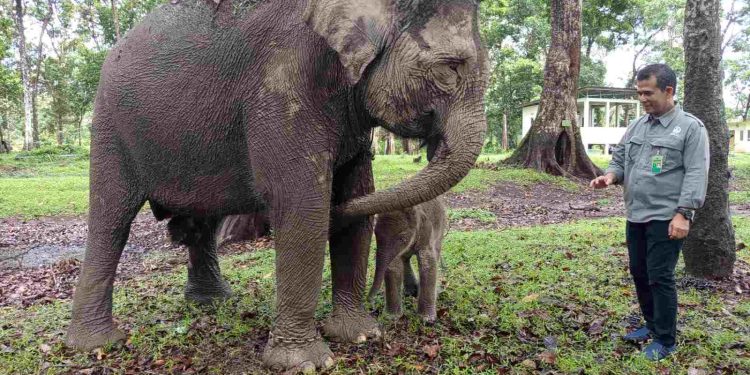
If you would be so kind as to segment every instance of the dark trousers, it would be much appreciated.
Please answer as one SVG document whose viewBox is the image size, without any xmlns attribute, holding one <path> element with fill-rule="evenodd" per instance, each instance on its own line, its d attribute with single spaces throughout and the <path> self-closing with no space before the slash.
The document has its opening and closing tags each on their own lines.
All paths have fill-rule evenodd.
<svg viewBox="0 0 750 375">
<path fill-rule="evenodd" d="M 676 336 L 677 304 L 677 296 L 674 273 L 683 240 L 670 240 L 668 236 L 669 221 L 652 221 L 645 223 L 638 223 L 626 222 L 626 234 L 630 263 L 630 272 L 633 277 L 641 310 L 646 322 L 646 326 L 653 332 L 655 340 L 666 346 L 674 345 Z"/>
</svg>

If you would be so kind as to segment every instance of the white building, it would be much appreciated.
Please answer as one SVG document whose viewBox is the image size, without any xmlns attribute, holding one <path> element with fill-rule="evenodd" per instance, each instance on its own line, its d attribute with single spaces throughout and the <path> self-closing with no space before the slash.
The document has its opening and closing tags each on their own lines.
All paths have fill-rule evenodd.
<svg viewBox="0 0 750 375">
<path fill-rule="evenodd" d="M 609 153 L 610 147 L 618 144 L 624 134 L 628 124 L 641 115 L 642 111 L 635 89 L 599 87 L 585 87 L 578 90 L 578 116 L 577 123 L 579 124 L 583 143 L 588 151 Z M 522 110 L 522 138 L 526 135 L 538 113 L 539 107 L 539 100 L 523 105 Z"/>
<path fill-rule="evenodd" d="M 750 121 L 743 122 L 733 122 L 728 123 L 730 134 L 730 148 L 735 152 L 742 153 L 746 153 L 750 152 Z"/>
</svg>

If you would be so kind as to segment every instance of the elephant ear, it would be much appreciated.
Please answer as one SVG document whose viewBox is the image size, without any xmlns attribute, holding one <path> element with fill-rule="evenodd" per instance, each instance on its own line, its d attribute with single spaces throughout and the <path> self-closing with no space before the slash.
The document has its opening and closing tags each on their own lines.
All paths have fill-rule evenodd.
<svg viewBox="0 0 750 375">
<path fill-rule="evenodd" d="M 391 21 L 388 0 L 310 0 L 305 16 L 305 21 L 314 31 L 325 39 L 330 47 L 337 52 L 340 60 L 345 69 L 349 82 L 353 85 L 359 81 L 368 65 L 373 61 L 381 49 Z"/>
</svg>

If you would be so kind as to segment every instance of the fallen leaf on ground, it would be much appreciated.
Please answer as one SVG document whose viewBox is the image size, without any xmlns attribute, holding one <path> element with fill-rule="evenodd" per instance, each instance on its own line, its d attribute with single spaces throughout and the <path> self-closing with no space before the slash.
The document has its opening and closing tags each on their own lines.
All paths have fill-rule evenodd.
<svg viewBox="0 0 750 375">
<path fill-rule="evenodd" d="M 431 359 L 434 359 L 438 354 L 440 350 L 440 345 L 438 344 L 434 344 L 436 345 L 425 345 L 423 348 L 424 353 Z"/>
<path fill-rule="evenodd" d="M 522 302 L 527 303 L 535 301 L 539 299 L 539 294 L 535 293 L 534 293 L 527 296 L 522 299 Z"/>
<path fill-rule="evenodd" d="M 604 319 L 595 319 L 590 325 L 587 332 L 590 335 L 597 335 L 602 333 L 603 329 Z"/>
<path fill-rule="evenodd" d="M 556 354 L 553 352 L 549 351 L 545 351 L 538 356 L 541 361 L 548 364 L 553 365 L 556 363 Z"/>
</svg>

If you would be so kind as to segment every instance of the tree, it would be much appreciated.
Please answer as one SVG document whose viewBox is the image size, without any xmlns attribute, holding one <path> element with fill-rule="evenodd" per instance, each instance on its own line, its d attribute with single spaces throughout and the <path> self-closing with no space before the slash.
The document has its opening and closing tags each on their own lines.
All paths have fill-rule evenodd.
<svg viewBox="0 0 750 375">
<path fill-rule="evenodd" d="M 8 17 L 16 11 L 2 4 L 0 7 L 0 38 L 0 152 L 6 152 L 10 151 L 11 145 L 10 134 L 13 128 L 11 118 L 13 116 L 18 115 L 18 110 L 22 105 L 23 91 L 20 78 L 18 71 L 9 64 L 13 55 L 12 50 L 12 46 L 14 38 L 13 31 L 15 24 L 12 17 Z"/>
<path fill-rule="evenodd" d="M 510 141 L 521 135 L 521 104 L 530 101 L 539 95 L 543 81 L 543 71 L 541 65 L 535 60 L 529 59 L 520 55 L 510 48 L 506 48 L 496 52 L 495 65 L 490 77 L 490 81 L 486 97 L 486 108 L 488 120 L 488 133 L 491 143 L 493 139 L 499 140 L 508 139 L 507 144 L 503 142 L 503 150 L 507 149 L 510 145 Z"/>
<path fill-rule="evenodd" d="M 627 42 L 627 36 L 632 32 L 631 25 L 625 22 L 627 13 L 629 9 L 635 6 L 635 0 L 583 0 L 582 18 L 583 24 L 582 37 L 585 51 L 584 55 L 587 59 L 591 59 L 591 53 L 594 46 L 597 45 L 608 51 L 615 49 L 618 46 Z"/>
<path fill-rule="evenodd" d="M 638 62 L 642 60 L 666 61 L 680 78 L 682 70 L 682 49 L 679 40 L 682 34 L 681 29 L 685 0 L 636 0 L 629 9 L 625 19 L 632 31 L 629 43 L 634 49 L 631 78 L 627 82 L 626 87 L 634 87 L 636 79 L 636 74 L 640 67 Z M 666 32 L 668 36 L 664 41 L 660 36 Z M 668 58 L 663 58 L 662 53 L 666 53 Z"/>
<path fill-rule="evenodd" d="M 23 88 L 24 118 L 24 150 L 32 150 L 35 146 L 33 138 L 32 107 L 32 89 L 29 76 L 30 72 L 26 49 L 26 45 L 24 21 L 24 8 L 21 0 L 15 0 L 15 12 L 17 40 L 19 55 L 19 65 L 21 73 Z"/>
<path fill-rule="evenodd" d="M 708 189 L 704 207 L 698 211 L 693 225 L 684 246 L 684 258 L 687 272 L 693 276 L 714 278 L 732 276 L 735 259 L 735 238 L 729 210 L 728 197 L 729 177 L 727 173 L 728 163 L 728 129 L 722 114 L 721 57 L 720 0 L 687 0 L 684 33 L 686 69 L 684 109 L 702 120 L 708 131 L 711 153 Z"/>
<path fill-rule="evenodd" d="M 575 176 L 583 178 L 590 178 L 602 174 L 601 170 L 592 163 L 585 151 L 581 138 L 577 122 L 577 106 L 576 101 L 581 55 L 581 12 L 578 0 L 551 0 L 551 17 L 552 40 L 545 64 L 544 85 L 541 96 L 539 113 L 531 129 L 512 156 L 506 160 L 507 164 L 524 166 L 555 175 Z"/>
<path fill-rule="evenodd" d="M 53 6 L 51 0 L 46 3 L 40 2 L 35 3 L 36 6 L 31 13 L 41 21 L 41 27 L 38 42 L 36 49 L 36 54 L 33 77 L 30 82 L 32 91 L 31 97 L 32 103 L 32 116 L 33 140 L 35 144 L 39 144 L 40 140 L 39 135 L 39 124 L 38 115 L 39 111 L 37 103 L 40 84 L 40 78 L 44 56 L 44 37 L 53 15 Z M 29 66 L 31 66 L 31 62 L 28 62 Z"/>
</svg>

